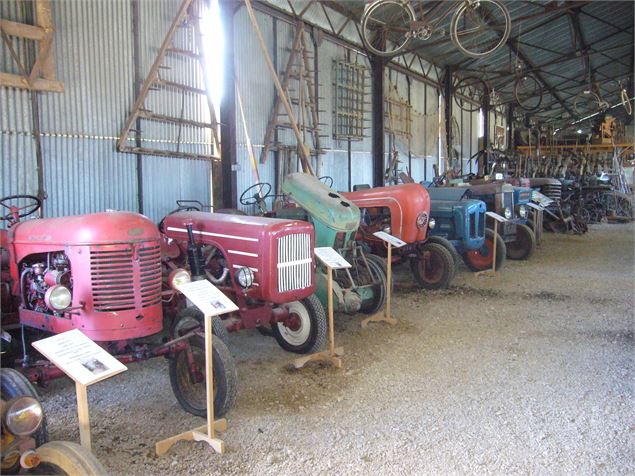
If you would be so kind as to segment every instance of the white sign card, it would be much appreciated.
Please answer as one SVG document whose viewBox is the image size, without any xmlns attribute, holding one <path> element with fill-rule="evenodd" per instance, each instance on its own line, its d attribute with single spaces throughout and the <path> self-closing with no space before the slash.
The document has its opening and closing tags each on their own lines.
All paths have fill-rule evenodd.
<svg viewBox="0 0 635 476">
<path fill-rule="evenodd" d="M 327 266 L 332 269 L 338 269 L 351 268 L 351 264 L 346 261 L 338 252 L 331 247 L 319 247 L 315 249 L 315 256 L 323 262 Z"/>
<path fill-rule="evenodd" d="M 487 210 L 486 215 L 498 221 L 499 222 L 506 222 L 507 220 L 507 219 L 500 215 L 494 212 L 488 211 Z"/>
<path fill-rule="evenodd" d="M 182 292 L 193 304 L 201 310 L 205 316 L 211 317 L 239 310 L 236 304 L 210 282 L 206 280 L 199 280 L 190 282 L 177 287 L 178 291 Z"/>
<path fill-rule="evenodd" d="M 407 243 L 392 235 L 382 231 L 379 231 L 372 234 L 378 238 L 379 238 L 397 248 L 405 246 Z"/>
<path fill-rule="evenodd" d="M 541 206 L 530 202 L 525 205 L 531 208 L 539 211 L 543 211 L 544 209 L 545 208 Z"/>
<path fill-rule="evenodd" d="M 75 329 L 37 341 L 32 344 L 35 348 L 73 380 L 83 385 L 90 385 L 127 370 L 127 367 L 111 355 L 79 330 Z"/>
</svg>

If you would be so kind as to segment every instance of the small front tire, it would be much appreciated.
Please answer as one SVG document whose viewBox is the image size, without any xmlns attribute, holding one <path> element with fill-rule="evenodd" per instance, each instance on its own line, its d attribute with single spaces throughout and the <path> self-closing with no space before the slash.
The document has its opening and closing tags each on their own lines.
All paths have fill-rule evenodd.
<svg viewBox="0 0 635 476">
<path fill-rule="evenodd" d="M 477 272 L 493 268 L 492 267 L 494 231 L 488 228 L 486 231 L 486 236 L 484 244 L 482 248 L 478 250 L 470 250 L 463 253 L 463 258 L 466 265 L 472 272 Z M 502 267 L 505 261 L 507 251 L 505 243 L 500 234 L 497 234 L 496 245 L 496 265 L 495 270 L 499 271 Z"/>
<path fill-rule="evenodd" d="M 300 301 L 295 301 L 287 304 L 289 315 L 289 323 L 293 325 L 288 326 L 283 322 L 277 322 L 272 325 L 272 332 L 278 343 L 284 350 L 300 354 L 314 353 L 322 349 L 326 342 L 328 331 L 328 323 L 326 313 L 319 299 L 313 294 Z"/>
<path fill-rule="evenodd" d="M 527 225 L 521 224 L 516 225 L 516 239 L 512 242 L 506 243 L 507 256 L 509 259 L 518 260 L 527 260 L 534 252 L 536 245 L 536 238 L 534 233 Z"/>
<path fill-rule="evenodd" d="M 416 258 L 412 258 L 410 262 L 412 272 L 419 286 L 425 289 L 434 290 L 447 288 L 455 273 L 454 266 L 454 259 L 448 250 L 443 246 L 437 243 L 425 243 L 420 249 L 419 255 Z"/>
<path fill-rule="evenodd" d="M 20 474 L 43 475 L 71 475 L 100 476 L 108 474 L 104 467 L 90 451 L 75 443 L 66 441 L 53 441 L 43 445 L 35 450 L 40 459 L 40 463 L 36 467 Z"/>
<path fill-rule="evenodd" d="M 189 339 L 190 347 L 196 370 L 194 379 L 190 372 L 186 350 L 179 351 L 170 359 L 169 368 L 170 383 L 177 400 L 184 410 L 196 416 L 206 417 L 207 409 L 205 366 L 205 339 L 196 336 Z M 237 391 L 237 372 L 235 363 L 227 347 L 218 336 L 212 335 L 214 398 L 214 417 L 220 417 L 226 414 L 233 406 Z"/>
</svg>

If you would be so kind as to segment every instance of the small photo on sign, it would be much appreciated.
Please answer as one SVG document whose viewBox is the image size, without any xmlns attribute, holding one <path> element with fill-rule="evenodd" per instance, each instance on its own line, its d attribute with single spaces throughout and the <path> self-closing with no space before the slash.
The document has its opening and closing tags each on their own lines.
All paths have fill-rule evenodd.
<svg viewBox="0 0 635 476">
<path fill-rule="evenodd" d="M 226 308 L 224 304 L 218 300 L 212 300 L 210 303 L 213 308 L 217 310 L 223 310 Z"/>
<path fill-rule="evenodd" d="M 107 371 L 108 371 L 108 367 L 102 362 L 98 359 L 93 357 L 86 360 L 81 360 L 81 365 L 91 372 L 91 373 L 95 375 L 99 375 Z"/>
</svg>

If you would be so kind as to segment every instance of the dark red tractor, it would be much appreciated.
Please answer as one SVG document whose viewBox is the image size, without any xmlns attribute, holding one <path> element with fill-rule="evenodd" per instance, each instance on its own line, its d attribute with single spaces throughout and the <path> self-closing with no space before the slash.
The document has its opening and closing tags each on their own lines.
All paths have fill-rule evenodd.
<svg viewBox="0 0 635 476">
<path fill-rule="evenodd" d="M 43 384 L 64 374 L 34 350 L 30 342 L 46 336 L 77 328 L 125 363 L 135 362 L 158 356 L 166 356 L 169 360 L 170 380 L 176 397 L 186 411 L 198 415 L 205 415 L 205 373 L 204 338 L 199 327 L 178 337 L 162 332 L 171 303 L 180 296 L 173 288 L 174 282 L 189 280 L 189 273 L 181 268 L 164 273 L 162 261 L 163 238 L 154 223 L 140 214 L 124 212 L 108 212 L 56 218 L 19 220 L 35 213 L 41 206 L 40 199 L 27 195 L 15 195 L 0 200 L 0 206 L 8 211 L 0 219 L 8 224 L 7 229 L 0 230 L 1 307 L 2 319 L 2 366 L 18 368 L 31 382 Z M 224 415 L 234 403 L 237 379 L 235 365 L 227 347 L 220 338 L 214 337 L 213 346 L 214 352 L 215 414 Z"/>
<path fill-rule="evenodd" d="M 298 353 L 312 353 L 324 347 L 328 331 L 327 317 L 321 302 L 315 295 L 315 277 L 313 252 L 315 244 L 314 229 L 311 224 L 304 221 L 196 211 L 201 205 L 193 203 L 166 216 L 159 225 L 169 245 L 164 254 L 167 265 L 178 269 L 190 263 L 200 263 L 200 267 L 190 267 L 192 279 L 208 279 L 239 306 L 238 312 L 224 315 L 214 324 L 219 333 L 257 328 L 264 334 L 272 333 L 281 347 L 288 351 Z M 191 325 L 196 326 L 202 317 L 199 313 L 185 309 L 178 313 L 176 335 L 188 330 Z"/>
</svg>

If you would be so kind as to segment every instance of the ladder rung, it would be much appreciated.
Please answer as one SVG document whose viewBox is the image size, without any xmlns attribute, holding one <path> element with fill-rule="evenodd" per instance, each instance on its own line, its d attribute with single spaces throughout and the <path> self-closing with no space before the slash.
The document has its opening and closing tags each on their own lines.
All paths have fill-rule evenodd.
<svg viewBox="0 0 635 476">
<path fill-rule="evenodd" d="M 159 79 L 158 79 L 153 83 L 161 88 L 168 89 L 175 89 L 179 90 L 186 91 L 202 95 L 206 95 L 206 90 L 201 89 L 175 82 Z"/>
<path fill-rule="evenodd" d="M 212 128 L 211 124 L 195 121 L 183 119 L 178 118 L 171 116 L 156 114 L 148 112 L 140 111 L 139 116 L 145 119 L 160 122 L 166 122 L 170 123 L 188 125 L 193 127 L 206 128 Z"/>
<path fill-rule="evenodd" d="M 200 59 L 201 55 L 192 51 L 176 48 L 169 48 L 165 51 L 179 55 L 185 56 L 196 59 Z"/>
</svg>

